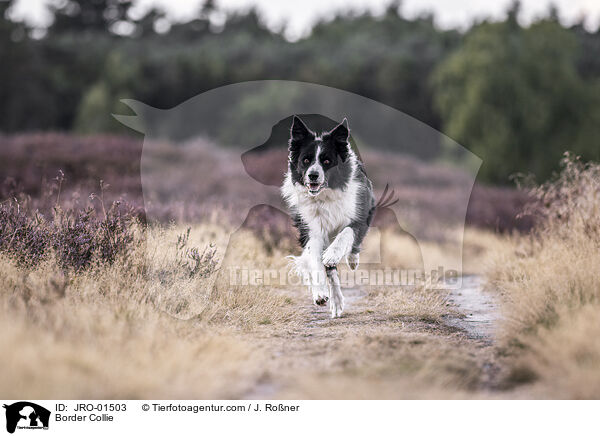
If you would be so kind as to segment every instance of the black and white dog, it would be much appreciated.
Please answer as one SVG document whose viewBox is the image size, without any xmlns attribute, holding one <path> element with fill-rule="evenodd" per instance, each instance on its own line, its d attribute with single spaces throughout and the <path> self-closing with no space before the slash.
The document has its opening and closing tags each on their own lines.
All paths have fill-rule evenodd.
<svg viewBox="0 0 600 436">
<path fill-rule="evenodd" d="M 290 256 L 295 270 L 309 287 L 315 304 L 323 306 L 329 301 L 331 316 L 335 318 L 341 315 L 344 305 L 337 268 L 338 264 L 345 256 L 350 267 L 356 269 L 359 262 L 359 251 L 376 209 L 371 182 L 367 177 L 363 165 L 350 146 L 347 119 L 330 131 L 318 135 L 309 129 L 300 118 L 294 115 L 289 142 L 288 170 L 281 190 L 284 199 L 290 208 L 294 223 L 299 231 L 299 238 L 303 251 L 301 256 Z"/>
</svg>

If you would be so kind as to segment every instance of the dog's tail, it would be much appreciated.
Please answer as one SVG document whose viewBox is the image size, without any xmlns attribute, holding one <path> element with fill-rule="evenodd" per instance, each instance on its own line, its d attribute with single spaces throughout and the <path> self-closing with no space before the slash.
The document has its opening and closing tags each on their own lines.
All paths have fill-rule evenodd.
<svg viewBox="0 0 600 436">
<path fill-rule="evenodd" d="M 395 204 L 399 201 L 399 198 L 394 198 L 395 193 L 393 189 L 388 194 L 389 184 L 386 185 L 382 194 L 375 206 L 376 209 L 380 209 L 387 208 Z"/>
</svg>

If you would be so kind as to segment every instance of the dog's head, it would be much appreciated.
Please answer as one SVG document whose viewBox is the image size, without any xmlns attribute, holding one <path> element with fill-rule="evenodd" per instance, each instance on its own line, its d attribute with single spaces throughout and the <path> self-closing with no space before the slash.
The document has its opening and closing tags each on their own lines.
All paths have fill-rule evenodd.
<svg viewBox="0 0 600 436">
<path fill-rule="evenodd" d="M 352 176 L 353 159 L 353 153 L 349 143 L 349 130 L 346 118 L 338 125 L 331 130 L 319 136 L 308 128 L 299 117 L 294 116 L 290 133 L 289 146 L 289 168 L 291 172 L 293 183 L 303 185 L 309 194 L 315 196 L 325 189 L 344 189 Z"/>
</svg>

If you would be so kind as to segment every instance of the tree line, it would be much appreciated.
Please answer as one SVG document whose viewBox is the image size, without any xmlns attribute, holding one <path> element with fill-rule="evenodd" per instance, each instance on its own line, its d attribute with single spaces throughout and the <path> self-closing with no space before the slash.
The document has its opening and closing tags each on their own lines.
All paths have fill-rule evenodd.
<svg viewBox="0 0 600 436">
<path fill-rule="evenodd" d="M 413 18 L 404 17 L 399 3 L 391 3 L 384 14 L 376 17 L 368 13 L 340 12 L 333 20 L 317 22 L 308 36 L 291 43 L 281 31 L 268 28 L 255 10 L 225 14 L 212 2 L 207 0 L 187 22 L 167 25 L 164 12 L 153 8 L 140 18 L 131 19 L 132 2 L 119 0 L 70 0 L 51 6 L 52 22 L 43 33 L 9 17 L 13 0 L 0 2 L 0 131 L 5 133 L 35 130 L 58 130 L 88 133 L 125 131 L 109 114 L 127 112 L 118 99 L 132 98 L 159 108 L 170 108 L 206 90 L 240 81 L 274 79 L 307 81 L 344 89 L 390 105 L 439 130 L 479 155 L 484 161 L 480 176 L 488 182 L 507 183 L 510 175 L 519 172 L 534 173 L 540 180 L 550 176 L 565 149 L 589 159 L 600 160 L 600 31 L 588 31 L 581 22 L 567 27 L 560 22 L 556 9 L 550 9 L 546 16 L 526 26 L 519 23 L 519 2 L 512 4 L 504 21 L 480 21 L 465 31 L 438 29 L 431 14 Z M 218 26 L 211 18 L 216 14 L 226 15 Z"/>
</svg>

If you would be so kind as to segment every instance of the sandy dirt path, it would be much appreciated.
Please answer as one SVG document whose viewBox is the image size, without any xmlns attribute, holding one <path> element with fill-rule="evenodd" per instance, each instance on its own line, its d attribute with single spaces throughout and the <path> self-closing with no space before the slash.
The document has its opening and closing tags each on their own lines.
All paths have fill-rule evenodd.
<svg viewBox="0 0 600 436">
<path fill-rule="evenodd" d="M 484 396 L 493 391 L 499 369 L 493 349 L 495 322 L 498 318 L 498 311 L 493 296 L 483 291 L 481 278 L 477 276 L 466 276 L 461 290 L 450 291 L 445 304 L 449 312 L 436 319 L 430 319 L 426 316 L 392 315 L 379 311 L 367 289 L 343 289 L 346 306 L 343 316 L 338 319 L 330 319 L 328 310 L 311 304 L 310 299 L 299 290 L 285 290 L 300 308 L 303 323 L 275 331 L 267 325 L 245 338 L 254 345 L 264 371 L 252 388 L 242 396 L 251 399 L 286 398 L 438 398 Z"/>
</svg>

